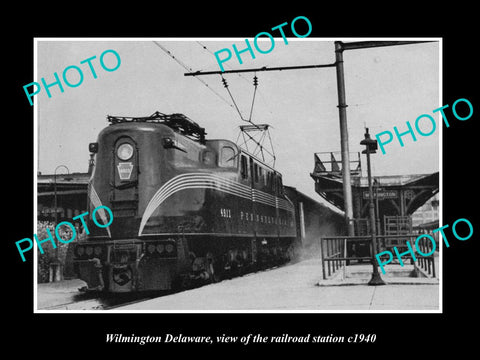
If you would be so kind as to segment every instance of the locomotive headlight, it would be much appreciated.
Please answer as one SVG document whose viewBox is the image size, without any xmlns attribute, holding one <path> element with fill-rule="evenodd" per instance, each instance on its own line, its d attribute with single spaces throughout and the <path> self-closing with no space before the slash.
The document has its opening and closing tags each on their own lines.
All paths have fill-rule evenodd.
<svg viewBox="0 0 480 360">
<path fill-rule="evenodd" d="M 169 253 L 170 253 L 174 250 L 174 246 L 171 244 L 167 244 L 165 247 L 166 251 Z"/>
<path fill-rule="evenodd" d="M 133 149 L 132 145 L 128 144 L 129 143 L 124 143 L 119 146 L 117 150 L 117 155 L 120 159 L 124 161 L 128 160 L 132 157 L 133 153 Z"/>
<path fill-rule="evenodd" d="M 158 253 L 162 253 L 163 252 L 165 248 L 163 244 L 158 244 L 156 247 L 156 249 Z"/>
<path fill-rule="evenodd" d="M 150 255 L 151 254 L 155 251 L 155 245 L 153 244 L 149 244 L 147 247 L 147 251 Z"/>
</svg>

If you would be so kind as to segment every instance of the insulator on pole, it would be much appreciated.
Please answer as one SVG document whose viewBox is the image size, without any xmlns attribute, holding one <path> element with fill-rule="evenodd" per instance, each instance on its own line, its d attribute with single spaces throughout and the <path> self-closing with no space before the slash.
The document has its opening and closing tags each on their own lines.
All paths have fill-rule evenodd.
<svg viewBox="0 0 480 360">
<path fill-rule="evenodd" d="M 225 88 L 228 88 L 228 85 L 226 79 L 222 77 L 222 82 Z"/>
<path fill-rule="evenodd" d="M 253 84 L 255 86 L 259 85 L 258 84 L 258 80 L 257 76 L 253 76 L 255 77 L 252 79 L 254 79 Z"/>
</svg>

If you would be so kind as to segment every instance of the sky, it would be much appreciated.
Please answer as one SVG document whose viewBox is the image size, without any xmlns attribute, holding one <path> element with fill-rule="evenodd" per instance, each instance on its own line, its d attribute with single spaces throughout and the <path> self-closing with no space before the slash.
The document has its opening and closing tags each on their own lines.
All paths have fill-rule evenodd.
<svg viewBox="0 0 480 360">
<path fill-rule="evenodd" d="M 183 76 L 188 71 L 164 51 L 156 42 L 166 49 L 185 66 L 193 71 L 218 71 L 219 67 L 213 53 L 236 44 L 239 49 L 245 48 L 245 38 L 194 39 L 169 38 L 115 39 L 37 39 L 36 70 L 33 81 L 50 83 L 54 81 L 54 71 L 61 77 L 64 69 L 72 65 L 81 67 L 84 81 L 77 87 L 64 86 L 63 94 L 56 85 L 50 88 L 51 99 L 43 88 L 34 98 L 38 132 L 37 147 L 37 171 L 51 175 L 59 164 L 67 166 L 70 172 L 87 172 L 89 157 L 88 144 L 95 141 L 99 132 L 108 125 L 107 115 L 130 116 L 148 116 L 157 111 L 168 114 L 182 113 L 206 129 L 207 138 L 237 139 L 240 125 L 244 125 L 218 75 L 208 75 L 200 77 Z M 415 121 L 421 114 L 429 114 L 436 120 L 437 130 L 427 138 L 418 135 L 415 143 L 409 135 L 402 137 L 406 145 L 402 148 L 396 139 L 386 147 L 385 156 L 379 151 L 372 158 L 372 175 L 426 174 L 439 171 L 439 146 L 442 124 L 439 114 L 431 112 L 442 105 L 440 88 L 441 58 L 439 42 L 344 51 L 344 59 L 348 130 L 350 152 L 358 152 L 365 148 L 359 144 L 364 137 L 365 127 L 369 127 L 371 136 L 383 131 L 392 131 L 396 125 L 401 133 L 407 129 L 407 120 L 414 127 Z M 254 90 L 253 75 L 259 77 L 252 117 L 254 123 L 268 123 L 276 157 L 275 167 L 283 176 L 283 182 L 320 201 L 310 174 L 314 169 L 314 152 L 340 151 L 340 138 L 336 74 L 333 68 L 326 68 L 234 74 L 224 74 L 235 102 L 245 118 L 249 115 Z M 357 41 L 361 39 L 288 38 L 288 45 L 279 37 L 270 53 L 262 54 L 255 50 L 255 60 L 247 52 L 242 54 L 242 65 L 234 56 L 224 64 L 225 70 L 298 65 L 327 64 L 335 62 L 334 41 Z M 117 70 L 109 72 L 103 70 L 99 62 L 100 54 L 109 49 L 115 50 L 122 60 Z M 92 63 L 98 76 L 94 80 L 87 64 L 79 63 L 96 55 Z M 104 57 L 107 68 L 115 66 L 116 61 L 111 53 Z M 75 70 L 69 70 L 68 79 L 73 83 L 80 81 Z M 432 125 L 422 121 L 419 128 L 428 133 Z M 266 43 L 259 42 L 261 49 L 267 49 L 271 45 L 267 37 Z M 366 171 L 366 159 L 362 154 L 362 166 Z"/>
</svg>

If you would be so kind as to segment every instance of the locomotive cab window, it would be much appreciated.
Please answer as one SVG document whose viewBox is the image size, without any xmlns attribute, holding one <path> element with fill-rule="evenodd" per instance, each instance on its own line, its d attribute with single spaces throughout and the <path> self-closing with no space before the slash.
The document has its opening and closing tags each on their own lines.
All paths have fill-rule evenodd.
<svg viewBox="0 0 480 360">
<path fill-rule="evenodd" d="M 207 165 L 214 165 L 215 163 L 215 156 L 214 152 L 207 150 L 202 153 L 202 162 L 206 164 Z"/>
<path fill-rule="evenodd" d="M 219 166 L 224 167 L 236 167 L 236 161 L 235 150 L 231 147 L 227 146 L 223 146 L 221 150 L 221 155 L 219 160 Z"/>
</svg>

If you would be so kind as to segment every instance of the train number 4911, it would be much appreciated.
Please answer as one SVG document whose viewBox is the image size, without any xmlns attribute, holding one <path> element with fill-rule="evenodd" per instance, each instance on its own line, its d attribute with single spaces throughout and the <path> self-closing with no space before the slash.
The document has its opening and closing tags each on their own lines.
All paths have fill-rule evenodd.
<svg viewBox="0 0 480 360">
<path fill-rule="evenodd" d="M 222 209 L 221 207 L 220 212 L 221 217 L 227 218 L 231 218 L 232 217 L 231 214 L 231 209 L 223 208 Z"/>
</svg>

